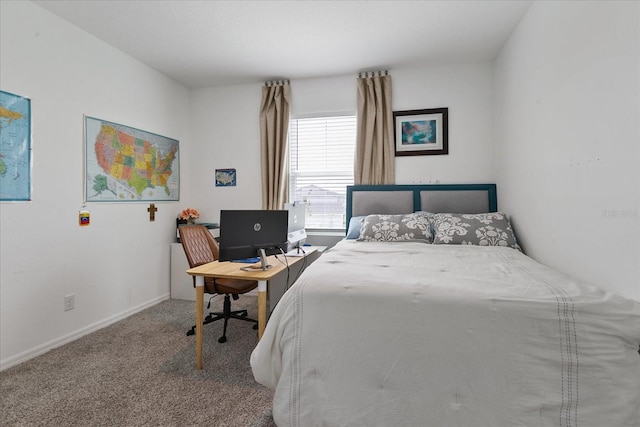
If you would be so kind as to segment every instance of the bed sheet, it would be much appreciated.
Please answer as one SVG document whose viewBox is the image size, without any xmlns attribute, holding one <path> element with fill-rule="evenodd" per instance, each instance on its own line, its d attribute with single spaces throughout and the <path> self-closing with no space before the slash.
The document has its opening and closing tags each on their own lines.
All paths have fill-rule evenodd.
<svg viewBox="0 0 640 427">
<path fill-rule="evenodd" d="M 273 414 L 277 426 L 578 426 L 640 426 L 640 303 L 578 282 L 510 248 L 350 241 L 341 241 L 307 269 L 275 307 L 262 338 L 250 357 L 255 380 L 275 390 Z"/>
</svg>

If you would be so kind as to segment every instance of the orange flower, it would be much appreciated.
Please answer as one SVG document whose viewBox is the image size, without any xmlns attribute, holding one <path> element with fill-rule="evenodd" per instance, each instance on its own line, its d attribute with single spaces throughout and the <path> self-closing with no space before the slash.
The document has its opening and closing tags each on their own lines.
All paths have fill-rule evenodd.
<svg viewBox="0 0 640 427">
<path fill-rule="evenodd" d="M 189 208 L 185 209 L 180 213 L 179 218 L 183 220 L 193 220 L 197 219 L 201 216 L 200 215 L 197 209 L 192 208 Z"/>
</svg>

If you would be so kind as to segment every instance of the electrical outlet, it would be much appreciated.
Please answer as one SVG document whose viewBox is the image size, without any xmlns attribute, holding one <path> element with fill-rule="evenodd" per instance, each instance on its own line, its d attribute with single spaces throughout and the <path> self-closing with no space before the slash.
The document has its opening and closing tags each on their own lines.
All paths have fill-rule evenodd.
<svg viewBox="0 0 640 427">
<path fill-rule="evenodd" d="M 64 297 L 64 311 L 68 311 L 74 309 L 75 307 L 75 294 L 69 294 Z"/>
</svg>

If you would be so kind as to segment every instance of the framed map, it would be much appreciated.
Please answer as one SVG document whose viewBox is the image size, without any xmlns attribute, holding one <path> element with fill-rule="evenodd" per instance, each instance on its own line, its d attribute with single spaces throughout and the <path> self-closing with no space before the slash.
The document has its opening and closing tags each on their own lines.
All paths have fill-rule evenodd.
<svg viewBox="0 0 640 427">
<path fill-rule="evenodd" d="M 179 201 L 180 180 L 179 175 L 179 141 L 142 130 L 92 117 L 85 116 L 85 202 L 128 202 L 151 201 Z"/>
<path fill-rule="evenodd" d="M 235 168 L 231 169 L 215 169 L 215 186 L 236 186 L 236 169 Z"/>
<path fill-rule="evenodd" d="M 0 201 L 31 201 L 31 120 L 30 99 L 0 90 Z"/>
</svg>

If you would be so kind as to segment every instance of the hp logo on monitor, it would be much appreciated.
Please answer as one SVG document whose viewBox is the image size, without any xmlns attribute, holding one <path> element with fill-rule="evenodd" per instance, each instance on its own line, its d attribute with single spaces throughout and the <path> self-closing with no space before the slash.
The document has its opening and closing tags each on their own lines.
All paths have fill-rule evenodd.
<svg viewBox="0 0 640 427">
<path fill-rule="evenodd" d="M 259 223 L 255 223 L 253 227 L 254 231 L 259 232 L 261 229 L 261 224 Z"/>
</svg>

